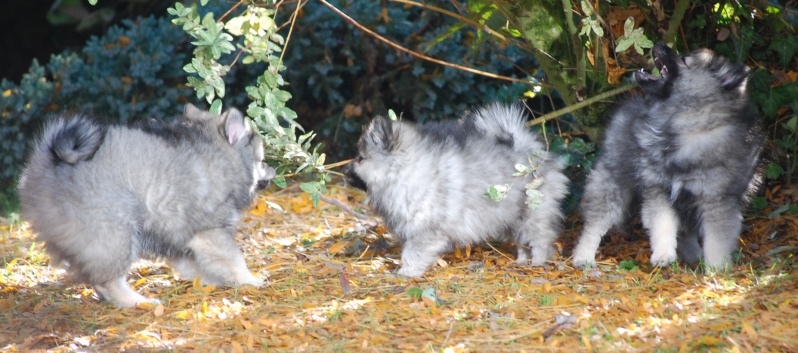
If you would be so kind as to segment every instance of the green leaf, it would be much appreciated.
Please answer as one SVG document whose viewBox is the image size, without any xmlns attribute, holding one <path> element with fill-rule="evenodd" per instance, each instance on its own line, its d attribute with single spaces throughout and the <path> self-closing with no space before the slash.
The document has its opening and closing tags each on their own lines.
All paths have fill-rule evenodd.
<svg viewBox="0 0 798 353">
<path fill-rule="evenodd" d="M 320 193 L 318 192 L 317 192 L 309 194 L 310 201 L 311 200 L 314 207 L 317 207 L 320 201 Z"/>
<path fill-rule="evenodd" d="M 769 162 L 765 168 L 764 173 L 765 177 L 768 179 L 774 180 L 780 178 L 784 172 L 785 171 L 782 167 L 782 166 L 777 163 L 773 162 Z"/>
<path fill-rule="evenodd" d="M 775 210 L 771 212 L 768 216 L 769 219 L 774 219 L 778 217 L 783 213 L 787 211 L 791 208 L 791 204 L 787 202 L 787 204 L 781 206 Z"/>
<path fill-rule="evenodd" d="M 597 20 L 594 20 L 590 22 L 590 25 L 593 31 L 597 36 L 601 37 L 604 35 L 604 31 L 603 28 Z"/>
<path fill-rule="evenodd" d="M 274 95 L 279 101 L 283 102 L 287 102 L 292 97 L 290 93 L 286 91 L 280 90 L 274 90 Z"/>
<path fill-rule="evenodd" d="M 639 54 L 643 54 L 643 49 L 653 47 L 653 42 L 646 37 L 642 28 L 634 29 L 634 21 L 633 17 L 628 17 L 624 24 L 624 35 L 617 39 L 616 52 L 623 52 L 633 46 Z"/>
<path fill-rule="evenodd" d="M 526 203 L 530 209 L 537 209 L 541 205 L 544 200 L 544 194 L 540 190 L 532 189 L 526 189 L 527 198 Z"/>
<path fill-rule="evenodd" d="M 583 12 L 586 16 L 593 16 L 594 14 L 593 8 L 586 0 L 582 0 L 580 4 Z"/>
<path fill-rule="evenodd" d="M 421 299 L 426 299 L 426 301 L 434 303 L 437 306 L 441 306 L 441 305 L 445 304 L 437 295 L 436 290 L 433 288 L 427 288 L 422 292 Z"/>
<path fill-rule="evenodd" d="M 411 287 L 406 290 L 406 294 L 412 299 L 417 300 L 421 300 L 424 291 L 417 287 Z"/>
<path fill-rule="evenodd" d="M 320 189 L 319 183 L 317 182 L 304 182 L 300 184 L 300 189 L 305 192 L 308 193 L 318 192 Z"/>
<path fill-rule="evenodd" d="M 286 188 L 287 184 L 285 177 L 281 176 L 278 176 L 274 178 L 273 177 L 272 181 L 274 184 L 281 188 Z"/>
<path fill-rule="evenodd" d="M 619 267 L 628 271 L 631 271 L 639 269 L 639 268 L 634 260 L 623 260 L 619 262 Z"/>
<path fill-rule="evenodd" d="M 211 105 L 209 111 L 212 113 L 217 115 L 221 115 L 222 107 L 222 101 L 219 99 L 215 99 Z"/>
<path fill-rule="evenodd" d="M 758 196 L 751 199 L 751 207 L 755 210 L 762 210 L 766 208 L 768 204 L 768 202 L 766 198 L 761 196 Z"/>
<path fill-rule="evenodd" d="M 506 195 L 510 188 L 510 186 L 506 184 L 504 185 L 491 185 L 483 196 L 497 202 L 501 201 Z"/>
<path fill-rule="evenodd" d="M 796 51 L 798 51 L 798 38 L 790 35 L 784 36 L 773 36 L 770 45 L 768 49 L 777 52 L 780 60 L 782 67 L 788 67 L 790 62 L 795 58 Z"/>
<path fill-rule="evenodd" d="M 633 17 L 628 17 L 624 24 L 624 36 L 630 36 L 634 29 L 634 21 Z"/>
<path fill-rule="evenodd" d="M 788 130 L 794 132 L 796 131 L 796 128 L 798 124 L 798 116 L 793 116 L 795 117 L 790 118 L 787 123 L 783 124 L 784 127 Z"/>
<path fill-rule="evenodd" d="M 616 52 L 623 52 L 630 48 L 633 44 L 633 41 L 625 37 L 620 37 L 617 42 L 616 47 Z"/>
</svg>

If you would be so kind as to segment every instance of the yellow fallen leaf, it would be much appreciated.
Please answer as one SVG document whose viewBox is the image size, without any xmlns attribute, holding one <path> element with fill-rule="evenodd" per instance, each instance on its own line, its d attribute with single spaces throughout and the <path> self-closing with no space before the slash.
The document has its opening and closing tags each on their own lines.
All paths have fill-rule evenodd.
<svg viewBox="0 0 798 353">
<path fill-rule="evenodd" d="M 349 241 L 344 240 L 336 243 L 329 247 L 328 252 L 330 254 L 334 254 L 340 251 L 349 245 Z"/>
<path fill-rule="evenodd" d="M 186 320 L 189 316 L 190 315 L 189 311 L 185 310 L 183 311 L 181 311 L 175 314 L 176 319 L 181 320 Z"/>
<path fill-rule="evenodd" d="M 134 283 L 133 287 L 136 288 L 138 288 L 147 282 L 145 278 L 140 278 Z"/>
<path fill-rule="evenodd" d="M 755 329 L 748 323 L 744 321 L 743 321 L 741 327 L 742 325 L 741 331 L 746 334 L 749 338 L 753 339 L 757 339 L 758 335 Z"/>
<path fill-rule="evenodd" d="M 243 348 L 240 343 L 236 342 L 237 341 L 232 341 L 231 344 L 232 348 L 232 352 L 237 353 L 242 353 L 244 352 Z"/>
<path fill-rule="evenodd" d="M 591 351 L 593 350 L 588 337 L 587 335 L 583 335 L 582 337 L 582 341 L 585 347 L 585 351 Z"/>
<path fill-rule="evenodd" d="M 165 309 L 164 305 L 160 304 L 155 308 L 154 312 L 154 316 L 158 317 L 162 316 L 165 310 Z"/>
<path fill-rule="evenodd" d="M 153 303 L 149 302 L 143 302 L 136 305 L 136 308 L 140 309 L 149 310 L 153 310 L 155 307 Z"/>
<path fill-rule="evenodd" d="M 202 292 L 205 293 L 210 293 L 216 290 L 216 286 L 210 285 L 202 287 Z"/>
<path fill-rule="evenodd" d="M 721 340 L 717 338 L 709 336 L 701 336 L 701 337 L 696 340 L 696 341 L 692 342 L 692 346 L 704 345 L 707 346 L 715 346 L 720 344 Z"/>
</svg>

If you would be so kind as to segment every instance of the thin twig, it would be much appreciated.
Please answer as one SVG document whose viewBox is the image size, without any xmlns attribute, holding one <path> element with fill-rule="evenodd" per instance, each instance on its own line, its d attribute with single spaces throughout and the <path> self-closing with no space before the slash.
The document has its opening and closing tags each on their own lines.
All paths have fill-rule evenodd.
<svg viewBox="0 0 798 353">
<path fill-rule="evenodd" d="M 330 169 L 335 168 L 349 163 L 353 160 L 352 159 L 348 159 L 348 160 L 341 161 L 326 165 L 322 166 L 325 171 L 327 171 Z M 298 175 L 297 173 L 290 173 L 281 175 L 285 178 L 292 177 Z"/>
<path fill-rule="evenodd" d="M 285 49 L 289 42 L 294 28 L 296 20 L 298 16 L 298 13 L 302 6 L 302 2 L 298 1 L 294 12 L 291 18 L 291 24 L 282 49 L 280 57 L 278 61 L 277 69 L 278 71 L 283 59 L 285 53 Z"/>
<path fill-rule="evenodd" d="M 496 37 L 502 41 L 507 41 L 507 38 L 501 34 L 494 31 L 487 26 L 470 19 L 461 15 L 445 9 L 435 6 L 427 4 L 409 0 L 389 0 L 389 1 L 420 7 L 429 10 L 437 12 L 454 18 L 469 24 L 475 27 L 484 31 L 488 34 Z"/>
<path fill-rule="evenodd" d="M 490 242 L 486 242 L 487 245 L 497 253 L 502 256 L 509 260 L 513 260 L 513 258 L 502 252 L 493 246 Z"/>
<path fill-rule="evenodd" d="M 636 84 L 628 84 L 630 85 L 623 86 L 610 91 L 605 92 L 593 97 L 555 111 L 542 116 L 527 122 L 526 126 L 532 126 L 546 122 L 546 121 L 572 112 L 585 107 L 594 103 L 627 91 L 637 86 Z"/>
<path fill-rule="evenodd" d="M 224 18 L 228 17 L 227 16 L 241 5 L 245 3 L 245 1 L 241 0 L 243 1 L 239 1 L 234 5 L 226 12 L 221 16 L 218 18 L 217 22 L 222 22 Z"/>
<path fill-rule="evenodd" d="M 471 73 L 497 79 L 549 88 L 552 87 L 540 82 L 520 79 L 491 73 L 464 66 L 437 59 L 424 55 L 403 47 L 367 28 L 356 21 L 329 3 L 325 0 L 318 0 L 323 4 L 350 23 L 366 33 L 396 49 L 420 59 L 429 61 L 437 64 L 454 68 Z"/>
<path fill-rule="evenodd" d="M 332 198 L 330 198 L 324 195 L 320 194 L 320 199 L 326 203 L 333 205 L 354 216 L 359 219 L 366 221 L 372 222 L 373 219 L 363 214 L 356 212 L 339 200 Z"/>
</svg>

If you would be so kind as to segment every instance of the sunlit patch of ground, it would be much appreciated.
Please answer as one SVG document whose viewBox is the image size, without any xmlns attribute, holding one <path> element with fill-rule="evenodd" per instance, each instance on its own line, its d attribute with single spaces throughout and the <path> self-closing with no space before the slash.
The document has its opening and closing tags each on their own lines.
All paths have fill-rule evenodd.
<svg viewBox="0 0 798 353">
<path fill-rule="evenodd" d="M 164 304 L 123 310 L 98 301 L 90 287 L 70 283 L 62 271 L 49 266 L 49 260 L 24 223 L 4 224 L 0 236 L 0 351 L 215 351 L 238 352 L 250 351 L 481 352 L 487 351 L 706 352 L 798 352 L 798 218 L 784 213 L 768 220 L 769 209 L 748 219 L 738 264 L 731 273 L 709 276 L 683 266 L 658 269 L 648 266 L 649 245 L 636 227 L 611 234 L 602 246 L 598 269 L 573 269 L 566 257 L 558 256 L 547 269 L 513 265 L 512 247 L 497 242 L 451 252 L 420 280 L 399 279 L 390 273 L 398 267 L 399 250 L 376 216 L 356 217 L 348 211 L 367 212 L 362 193 L 333 185 L 327 201 L 314 208 L 307 197 L 295 187 L 265 195 L 245 216 L 237 239 L 253 272 L 269 281 L 263 288 L 214 288 L 189 280 L 176 280 L 173 271 L 164 263 L 142 262 L 131 272 L 130 283 L 145 296 L 160 298 Z M 569 255 L 580 229 L 578 214 L 569 219 L 560 243 L 563 255 Z M 781 188 L 767 197 L 779 206 L 794 188 Z"/>
</svg>

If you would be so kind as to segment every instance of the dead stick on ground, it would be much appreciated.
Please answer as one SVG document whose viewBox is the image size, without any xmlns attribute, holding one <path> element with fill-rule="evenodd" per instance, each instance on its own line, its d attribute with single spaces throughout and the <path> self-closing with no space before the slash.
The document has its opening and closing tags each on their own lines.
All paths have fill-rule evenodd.
<svg viewBox="0 0 798 353">
<path fill-rule="evenodd" d="M 371 222 L 375 222 L 375 220 L 368 216 L 360 213 L 358 213 L 353 210 L 342 202 L 336 199 L 330 198 L 323 195 L 319 195 L 321 200 L 327 203 L 338 207 L 344 211 L 354 216 L 359 219 Z"/>
</svg>

